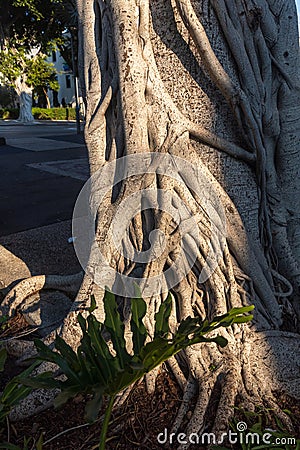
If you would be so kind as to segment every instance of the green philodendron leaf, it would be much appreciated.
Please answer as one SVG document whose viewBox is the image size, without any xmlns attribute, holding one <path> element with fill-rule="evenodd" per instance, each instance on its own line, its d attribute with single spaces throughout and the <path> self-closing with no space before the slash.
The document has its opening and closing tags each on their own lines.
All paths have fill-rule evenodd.
<svg viewBox="0 0 300 450">
<path fill-rule="evenodd" d="M 203 322 L 202 331 L 206 333 L 214 330 L 220 327 L 228 327 L 235 323 L 245 323 L 253 319 L 253 315 L 248 315 L 246 316 L 242 315 L 253 310 L 255 306 L 251 305 L 250 306 L 238 308 L 233 308 L 223 315 L 214 317 L 210 323 L 207 319 Z"/>
<path fill-rule="evenodd" d="M 139 285 L 135 282 L 132 284 L 134 284 L 135 298 L 142 298 L 142 293 Z"/>
<path fill-rule="evenodd" d="M 27 397 L 32 390 L 32 388 L 25 386 L 20 384 L 18 375 L 8 382 L 0 396 L 0 420 L 6 417 L 12 407 L 19 403 L 20 400 Z M 37 361 L 34 363 L 24 371 L 22 372 L 22 376 L 29 377 L 32 372 L 39 364 Z"/>
<path fill-rule="evenodd" d="M 103 325 L 91 314 L 88 318 L 88 335 L 90 339 L 90 343 L 88 345 L 92 347 L 93 351 L 92 359 L 96 358 L 96 363 L 102 373 L 103 377 L 109 379 L 113 378 L 115 372 L 120 368 L 118 362 L 117 358 L 113 357 L 109 350 L 108 346 L 102 335 Z"/>
<path fill-rule="evenodd" d="M 219 336 L 211 338 L 207 338 L 203 336 L 197 336 L 193 338 L 192 338 L 187 345 L 187 346 L 203 342 L 211 343 L 215 343 L 221 347 L 224 348 L 228 343 L 227 339 L 221 336 Z"/>
<path fill-rule="evenodd" d="M 101 360 L 97 359 L 93 350 L 91 346 L 88 342 L 82 340 L 80 347 L 78 348 L 77 357 L 81 367 L 81 370 L 79 376 L 79 381 L 83 387 L 87 385 L 91 386 L 95 383 L 101 381 L 104 385 L 106 382 L 106 380 L 109 374 L 106 374 L 105 371 L 101 365 Z"/>
<path fill-rule="evenodd" d="M 216 316 L 209 324 L 214 325 L 218 323 L 225 323 L 240 316 L 253 310 L 254 309 L 254 305 L 249 305 L 249 306 L 238 308 L 233 308 L 231 309 L 226 313 L 220 316 Z"/>
<path fill-rule="evenodd" d="M 255 306 L 253 305 L 249 305 L 249 306 L 237 308 L 233 308 L 227 313 L 230 315 L 235 315 L 235 316 L 244 314 L 254 310 L 255 308 Z"/>
<path fill-rule="evenodd" d="M 187 335 L 196 331 L 200 329 L 198 328 L 203 325 L 203 323 L 200 318 L 193 318 L 189 316 L 181 322 L 177 330 L 177 334 Z"/>
<path fill-rule="evenodd" d="M 37 442 L 36 443 L 36 450 L 42 450 L 43 448 L 43 433 L 41 433 L 39 438 Z"/>
<path fill-rule="evenodd" d="M 91 371 L 86 356 L 82 351 L 81 353 L 81 346 L 80 346 L 77 352 L 77 358 L 80 365 L 80 371 L 79 376 L 82 386 L 87 385 L 92 385 L 93 381 L 93 379 L 91 375 Z M 105 380 L 102 376 L 102 379 L 100 373 L 99 377 L 104 384 Z"/>
<path fill-rule="evenodd" d="M 37 347 L 38 353 L 38 359 L 43 360 L 57 364 L 61 357 L 58 352 L 54 352 L 39 339 L 35 339 L 34 342 L 36 349 Z"/>
<path fill-rule="evenodd" d="M 100 409 L 102 405 L 103 394 L 104 392 L 103 388 L 95 392 L 93 398 L 88 402 L 87 403 L 85 409 L 85 415 L 86 419 L 90 422 L 95 422 L 98 416 Z"/>
<path fill-rule="evenodd" d="M 0 398 L 0 423 L 9 414 L 12 408 L 20 402 L 20 401 L 28 396 L 32 390 L 32 388 L 20 385 L 14 381 L 10 381 L 6 386 Z"/>
<path fill-rule="evenodd" d="M 91 298 L 91 304 L 88 310 L 88 311 L 90 314 L 94 312 L 97 308 L 96 299 L 95 301 L 95 297 L 92 293 Z"/>
<path fill-rule="evenodd" d="M 53 372 L 45 372 L 35 377 L 25 377 L 21 375 L 17 377 L 18 381 L 25 386 L 31 387 L 35 389 L 40 388 L 60 388 L 61 386 L 61 382 L 53 378 Z"/>
<path fill-rule="evenodd" d="M 111 356 L 107 344 L 102 336 L 103 326 L 100 322 L 98 322 L 96 318 L 91 314 L 88 318 L 87 320 L 88 326 L 87 331 L 88 329 L 88 335 L 90 339 L 90 344 L 93 348 L 97 356 L 110 358 L 108 357 Z"/>
<path fill-rule="evenodd" d="M 5 364 L 7 357 L 7 352 L 5 348 L 1 348 L 0 351 L 0 372 L 3 372 Z"/>
<path fill-rule="evenodd" d="M 164 355 L 171 355 L 167 357 L 167 358 L 173 355 L 172 351 L 176 352 L 174 340 L 170 340 L 160 337 L 156 337 L 154 340 L 146 344 L 142 349 L 140 353 L 140 359 L 145 368 L 146 373 L 151 370 L 162 362 L 166 360 Z"/>
<path fill-rule="evenodd" d="M 126 361 L 130 360 L 130 356 L 127 352 L 126 347 L 125 337 L 124 339 L 125 328 L 124 324 L 121 319 L 117 307 L 117 305 L 114 294 L 108 291 L 105 292 L 104 300 L 105 320 L 104 325 L 106 329 L 109 333 L 113 344 L 116 355 L 120 363 L 120 367 L 124 368 Z"/>
<path fill-rule="evenodd" d="M 78 362 L 77 360 L 77 356 L 72 347 L 65 342 L 60 336 L 56 336 L 55 343 L 55 347 L 56 349 L 66 361 L 74 371 L 78 371 L 80 367 Z"/>
<path fill-rule="evenodd" d="M 36 359 L 39 360 L 51 362 L 59 366 L 63 373 L 76 384 L 80 382 L 77 374 L 76 369 L 70 366 L 67 360 L 58 352 L 52 350 L 48 347 L 40 340 L 36 339 L 34 342 L 36 347 L 38 350 L 38 355 Z M 57 336 L 56 339 L 57 341 Z"/>
<path fill-rule="evenodd" d="M 115 373 L 121 370 L 120 359 L 116 356 L 115 358 L 110 352 L 108 346 L 102 335 L 101 331 L 103 328 L 103 324 L 100 324 L 94 316 L 90 315 L 87 320 L 88 324 L 87 332 L 86 332 L 81 341 L 80 351 L 85 355 L 85 364 L 89 371 L 89 376 L 92 377 L 93 375 L 97 383 L 100 379 L 105 380 L 102 384 L 107 384 L 115 375 Z"/>
<path fill-rule="evenodd" d="M 161 303 L 159 310 L 155 315 L 155 328 L 154 337 L 167 335 L 169 332 L 169 318 L 171 313 L 172 307 L 172 297 L 170 293 L 169 293 L 166 300 Z"/>
<path fill-rule="evenodd" d="M 132 361 L 129 362 L 129 366 L 132 370 L 137 371 L 144 370 L 144 366 L 141 362 L 137 361 L 137 362 L 132 360 Z"/>
<path fill-rule="evenodd" d="M 127 364 L 123 372 L 119 373 L 108 387 L 107 394 L 114 395 L 121 391 L 142 377 L 146 373 L 166 360 L 171 356 L 177 352 L 175 345 L 173 342 L 165 338 L 157 337 L 154 340 L 146 344 L 141 350 L 140 355 L 132 357 L 132 361 Z"/>
<path fill-rule="evenodd" d="M 135 298 L 131 300 L 131 322 L 130 324 L 133 335 L 132 339 L 133 343 L 133 349 L 135 354 L 138 354 L 140 350 L 143 346 L 145 342 L 147 335 L 147 331 L 145 326 L 142 320 L 146 314 L 147 308 L 145 301 L 141 298 Z"/>
<path fill-rule="evenodd" d="M 77 394 L 82 393 L 82 387 L 79 385 L 73 385 L 75 386 L 65 388 L 56 396 L 53 403 L 55 408 L 58 408 L 62 406 L 69 400 L 77 395 Z"/>
<path fill-rule="evenodd" d="M 20 400 L 18 399 L 24 398 L 24 396 L 31 391 L 31 388 L 24 386 L 19 386 L 19 384 L 15 382 L 10 382 L 6 387 L 1 396 L 0 401 L 4 403 L 8 403 L 13 406 L 14 405 Z"/>
<path fill-rule="evenodd" d="M 13 444 L 7 443 L 2 443 L 4 444 L 0 444 L 0 449 L 13 450 L 23 450 L 18 446 Z"/>
<path fill-rule="evenodd" d="M 237 317 L 234 319 L 234 323 L 246 323 L 252 320 L 253 319 L 253 315 L 251 314 L 247 316 Z"/>
<path fill-rule="evenodd" d="M 139 358 L 142 363 L 154 352 L 159 351 L 159 349 L 164 347 L 168 341 L 167 339 L 159 336 L 157 337 L 156 337 L 151 341 L 146 344 L 141 350 L 139 354 Z"/>
<path fill-rule="evenodd" d="M 83 317 L 81 313 L 79 313 L 77 317 L 77 320 L 81 328 L 83 334 L 87 333 L 86 332 L 86 321 L 84 317 Z"/>
<path fill-rule="evenodd" d="M 109 396 L 115 395 L 122 391 L 135 382 L 141 378 L 142 378 L 146 371 L 143 366 L 142 370 L 139 369 L 135 370 L 131 368 L 133 367 L 128 367 L 128 370 L 124 370 L 121 374 L 120 372 L 113 381 L 107 388 L 105 391 L 106 394 L 111 395 Z"/>
</svg>

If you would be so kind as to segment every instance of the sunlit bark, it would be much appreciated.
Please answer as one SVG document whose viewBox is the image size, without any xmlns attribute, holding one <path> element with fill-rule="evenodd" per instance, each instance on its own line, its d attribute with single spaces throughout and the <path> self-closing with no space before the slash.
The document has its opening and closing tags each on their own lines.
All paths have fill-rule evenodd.
<svg viewBox="0 0 300 450">
<path fill-rule="evenodd" d="M 171 288 L 174 300 L 174 321 L 179 322 L 190 314 L 208 317 L 226 312 L 229 308 L 252 304 L 256 307 L 253 324 L 233 327 L 224 333 L 230 344 L 223 350 L 213 345 L 194 346 L 168 365 L 183 389 L 183 401 L 172 431 L 177 432 L 190 406 L 191 393 L 199 396 L 186 432 L 201 432 L 205 426 L 207 407 L 216 386 L 221 390 L 213 428 L 218 434 L 226 430 L 237 398 L 248 410 L 261 403 L 271 406 L 290 430 L 290 420 L 277 406 L 274 391 L 284 391 L 299 397 L 299 374 L 295 373 L 292 361 L 299 353 L 299 237 L 299 54 L 295 1 L 258 0 L 254 2 L 193 0 L 78 0 L 81 83 L 87 106 L 85 134 L 88 147 L 91 175 L 124 156 L 153 153 L 183 158 L 194 167 L 181 182 L 162 176 L 158 166 L 156 173 L 126 178 L 113 194 L 105 196 L 97 211 L 96 235 L 98 247 L 116 272 L 149 280 L 172 266 L 180 250 L 179 228 L 187 218 L 182 216 L 177 224 L 163 211 L 151 207 L 147 214 L 140 211 L 131 219 L 127 238 L 120 237 L 122 253 L 111 239 L 111 228 L 122 202 L 147 187 L 156 192 L 166 192 L 174 197 L 174 204 L 187 203 L 197 225 L 197 240 L 187 227 L 186 243 L 196 256 L 190 272 Z M 203 194 L 215 209 L 217 199 L 223 205 L 226 234 L 218 264 L 207 279 L 199 278 L 209 256 L 213 218 L 209 209 L 204 208 L 197 190 L 189 185 L 194 169 L 200 171 L 207 190 Z M 92 291 L 97 297 L 99 318 L 103 319 L 102 295 L 104 286 L 93 282 L 93 274 L 104 269 L 97 262 L 96 253 L 91 251 L 87 272 L 76 300 L 84 307 Z M 62 335 L 75 347 L 80 335 L 76 321 L 75 305 L 63 324 Z M 146 289 L 148 309 L 145 325 L 152 334 L 154 316 L 166 292 L 150 293 Z M 137 254 L 145 249 L 145 241 L 152 250 L 160 246 L 163 233 L 166 244 L 159 258 L 137 263 L 131 258 L 132 246 Z M 155 388 L 155 377 L 146 377 L 149 392 Z M 154 228 L 159 231 L 151 242 L 149 237 Z M 21 294 L 13 303 L 13 309 L 22 298 Z M 11 303 L 11 297 L 4 302 L 7 309 Z M 262 386 L 262 376 L 270 381 Z"/>
<path fill-rule="evenodd" d="M 19 97 L 19 102 L 20 108 L 18 120 L 24 123 L 31 122 L 35 119 L 32 114 L 32 96 L 33 88 L 27 85 L 25 81 L 20 76 L 15 80 L 14 85 L 16 92 Z"/>
</svg>

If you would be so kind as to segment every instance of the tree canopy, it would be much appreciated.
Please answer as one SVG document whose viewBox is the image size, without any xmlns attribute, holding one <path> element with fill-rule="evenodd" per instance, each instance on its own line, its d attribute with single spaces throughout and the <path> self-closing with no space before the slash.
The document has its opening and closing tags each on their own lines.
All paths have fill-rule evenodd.
<svg viewBox="0 0 300 450">
<path fill-rule="evenodd" d="M 30 86 L 34 88 L 42 86 L 52 89 L 58 89 L 58 84 L 56 78 L 57 73 L 53 65 L 53 64 L 47 62 L 43 55 L 27 55 L 24 50 L 20 49 L 21 50 L 8 53 L 3 53 L 0 62 L 0 72 L 2 75 L 3 81 L 13 86 L 14 82 L 18 77 L 22 76 L 26 77 L 28 86 Z"/>
<path fill-rule="evenodd" d="M 29 121 L 34 119 L 30 113 L 32 89 L 38 87 L 44 91 L 49 88 L 58 89 L 54 69 L 45 60 L 45 55 L 53 48 L 57 46 L 68 64 L 72 66 L 72 48 L 77 22 L 76 7 L 73 0 L 12 0 L 6 1 L 0 0 L 0 67 L 4 80 L 14 87 L 20 98 L 21 109 L 27 107 L 27 113 L 19 114 Z"/>
<path fill-rule="evenodd" d="M 29 48 L 37 46 L 41 46 L 42 50 L 47 49 L 50 42 L 54 39 L 60 39 L 62 31 L 67 28 L 76 26 L 76 22 L 77 18 L 75 2 L 72 0 L 14 0 L 0 0 L 0 38 L 1 48 L 6 45 L 8 41 L 12 44 L 21 41 L 24 47 Z"/>
</svg>

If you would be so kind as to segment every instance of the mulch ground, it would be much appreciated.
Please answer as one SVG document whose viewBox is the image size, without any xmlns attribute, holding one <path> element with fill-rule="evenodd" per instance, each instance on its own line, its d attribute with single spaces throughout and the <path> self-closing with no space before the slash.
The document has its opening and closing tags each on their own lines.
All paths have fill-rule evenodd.
<svg viewBox="0 0 300 450">
<path fill-rule="evenodd" d="M 165 427 L 170 429 L 180 403 L 180 392 L 178 387 L 165 371 L 162 371 L 157 380 L 157 389 L 153 395 L 148 395 L 143 382 L 136 386 L 131 393 L 125 404 L 112 414 L 106 449 L 158 449 L 164 447 L 157 442 L 157 435 L 162 432 Z M 43 450 L 90 450 L 98 448 L 101 428 L 101 420 L 88 425 L 84 417 L 86 400 L 80 395 L 58 410 L 50 409 L 31 418 L 15 423 L 8 422 L 0 428 L 0 442 L 9 442 L 19 446 L 23 449 L 24 437 L 31 438 L 28 449 L 36 449 L 35 444 L 43 433 Z"/>
<path fill-rule="evenodd" d="M 182 400 L 182 394 L 178 386 L 171 376 L 163 368 L 157 379 L 156 391 L 152 396 L 147 393 L 144 381 L 134 387 L 126 401 L 118 410 L 113 412 L 109 429 L 107 446 L 108 450 L 118 449 L 122 450 L 141 449 L 155 450 L 165 448 L 174 448 L 178 446 L 158 443 L 157 436 L 166 429 L 170 432 L 175 417 Z M 0 425 L 0 443 L 8 442 L 18 446 L 23 450 L 40 450 L 36 443 L 43 434 L 43 450 L 92 450 L 98 448 L 102 419 L 92 424 L 87 424 L 84 416 L 86 400 L 81 394 L 58 410 L 50 409 L 20 422 L 12 423 L 8 420 Z M 21 316 L 17 314 L 0 333 L 0 340 L 13 335 L 17 336 L 24 335 L 32 330 Z M 281 397 L 280 401 L 281 407 L 290 410 L 296 433 L 295 437 L 300 438 L 300 404 L 290 397 Z M 14 359 L 9 357 L 0 381 L 0 392 L 10 379 L 22 370 L 16 364 Z M 270 412 L 247 418 L 248 428 L 262 418 L 263 426 L 267 428 L 278 429 L 278 425 Z M 211 410 L 207 419 L 209 424 L 213 422 L 215 408 L 220 393 L 215 392 L 215 397 L 212 402 Z M 245 416 L 237 409 L 236 416 L 237 420 L 245 420 Z M 198 445 L 189 447 L 200 450 L 206 448 Z M 29 440 L 28 444 L 24 445 L 24 438 Z M 241 447 L 227 446 L 239 450 Z"/>
<path fill-rule="evenodd" d="M 165 427 L 170 429 L 181 402 L 181 393 L 179 387 L 166 371 L 162 370 L 157 379 L 156 390 L 152 396 L 147 393 L 144 382 L 140 383 L 133 388 L 127 400 L 117 411 L 113 411 L 108 436 L 107 449 L 151 449 L 162 448 L 157 441 L 157 435 L 162 432 Z M 13 423 L 8 420 L 0 426 L 0 443 L 8 442 L 25 449 L 24 438 L 30 440 L 26 448 L 34 450 L 42 433 L 43 436 L 43 450 L 90 450 L 98 448 L 101 428 L 101 419 L 92 424 L 88 424 L 85 418 L 85 405 L 87 400 L 81 394 L 58 410 L 50 409 L 25 420 Z M 16 314 L 0 331 L 0 340 L 9 338 L 13 336 L 26 337 L 32 331 L 30 326 L 25 321 L 21 314 Z M 8 357 L 6 362 L 5 369 L 0 378 L 0 392 L 10 379 L 20 373 L 24 368 L 17 366 L 14 358 Z M 105 413 L 104 407 L 101 413 Z"/>
</svg>

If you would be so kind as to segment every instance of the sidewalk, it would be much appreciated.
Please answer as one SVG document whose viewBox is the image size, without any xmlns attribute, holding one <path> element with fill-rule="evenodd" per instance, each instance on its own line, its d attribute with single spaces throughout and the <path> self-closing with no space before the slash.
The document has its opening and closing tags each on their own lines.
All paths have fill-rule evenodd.
<svg viewBox="0 0 300 450">
<path fill-rule="evenodd" d="M 76 124 L 76 120 L 35 120 L 32 122 L 28 122 L 24 123 L 20 122 L 16 119 L 0 119 L 0 126 L 5 125 L 16 125 L 27 126 L 41 124 L 47 124 L 52 125 L 50 124 L 56 125 L 68 123 Z"/>
<path fill-rule="evenodd" d="M 74 251 L 73 245 L 67 241 L 72 232 L 70 219 L 68 221 L 37 228 L 6 236 L 0 238 L 0 289 L 9 286 L 14 282 L 21 279 L 40 274 L 70 274 L 78 272 L 81 268 Z"/>
</svg>

